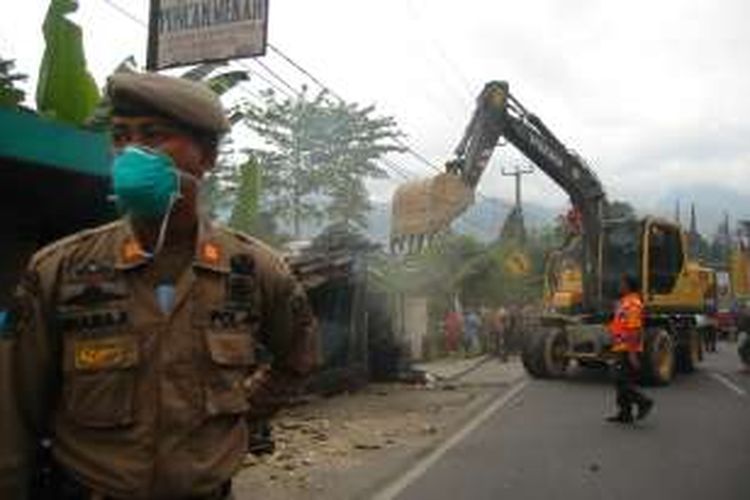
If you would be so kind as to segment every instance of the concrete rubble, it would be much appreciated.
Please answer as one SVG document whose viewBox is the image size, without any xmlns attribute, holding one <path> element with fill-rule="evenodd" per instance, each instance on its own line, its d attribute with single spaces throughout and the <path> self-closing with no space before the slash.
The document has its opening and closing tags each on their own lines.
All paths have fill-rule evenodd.
<svg viewBox="0 0 750 500">
<path fill-rule="evenodd" d="M 482 407 L 482 403 L 520 378 L 523 371 L 517 359 L 505 364 L 490 356 L 468 359 L 450 359 L 416 365 L 415 372 L 424 374 L 421 382 L 371 384 L 356 392 L 316 398 L 282 412 L 273 422 L 273 431 L 276 447 L 272 454 L 260 456 L 248 455 L 243 468 L 235 480 L 237 498 L 291 499 L 314 498 L 365 498 L 407 468 L 419 454 L 447 438 L 454 429 Z"/>
</svg>

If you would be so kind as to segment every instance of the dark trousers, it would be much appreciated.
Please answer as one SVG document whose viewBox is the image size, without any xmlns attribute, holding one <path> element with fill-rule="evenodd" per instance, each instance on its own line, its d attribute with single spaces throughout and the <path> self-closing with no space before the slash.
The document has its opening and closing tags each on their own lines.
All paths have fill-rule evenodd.
<svg viewBox="0 0 750 500">
<path fill-rule="evenodd" d="M 617 354 L 617 358 L 615 366 L 615 375 L 616 397 L 617 405 L 621 414 L 632 415 L 633 405 L 641 406 L 650 401 L 650 399 L 637 390 L 637 382 L 639 366 L 637 364 L 637 354 L 633 353 L 622 352 Z"/>
<path fill-rule="evenodd" d="M 717 334 L 716 329 L 712 328 L 705 328 L 702 332 L 704 343 L 704 349 L 708 352 L 716 352 Z"/>
</svg>

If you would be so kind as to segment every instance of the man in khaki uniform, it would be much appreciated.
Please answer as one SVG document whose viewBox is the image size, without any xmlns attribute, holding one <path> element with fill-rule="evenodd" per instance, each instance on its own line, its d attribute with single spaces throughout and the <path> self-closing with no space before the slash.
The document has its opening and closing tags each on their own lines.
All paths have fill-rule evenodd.
<svg viewBox="0 0 750 500">
<path fill-rule="evenodd" d="M 9 319 L 13 347 L 10 394 L 3 394 L 3 406 L 12 405 L 18 410 L 1 430 L 0 499 L 25 498 L 39 480 L 35 449 L 42 438 L 49 438 L 53 466 L 44 480 L 52 481 L 55 499 L 227 499 L 232 477 L 246 453 L 249 426 L 257 418 L 268 418 L 283 402 L 285 395 L 314 368 L 317 358 L 317 332 L 304 293 L 279 257 L 259 241 L 214 225 L 200 215 L 198 197 L 200 178 L 215 162 L 219 137 L 230 128 L 218 98 L 202 84 L 154 74 L 117 74 L 110 79 L 107 90 L 112 103 L 112 136 L 116 154 L 113 164 L 113 189 L 124 218 L 105 226 L 78 233 L 40 250 L 31 260 Z M 255 354 L 262 348 L 265 352 L 262 364 Z"/>
</svg>

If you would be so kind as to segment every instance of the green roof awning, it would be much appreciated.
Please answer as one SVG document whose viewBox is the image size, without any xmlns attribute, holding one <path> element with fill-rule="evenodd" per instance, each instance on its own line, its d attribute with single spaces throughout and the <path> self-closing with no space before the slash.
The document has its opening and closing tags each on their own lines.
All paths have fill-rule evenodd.
<svg viewBox="0 0 750 500">
<path fill-rule="evenodd" d="M 0 159 L 7 158 L 27 163 L 38 164 L 89 175 L 100 176 L 109 176 L 110 156 L 111 147 L 107 134 L 86 131 L 67 124 L 40 117 L 32 112 L 11 108 L 0 108 Z"/>
</svg>

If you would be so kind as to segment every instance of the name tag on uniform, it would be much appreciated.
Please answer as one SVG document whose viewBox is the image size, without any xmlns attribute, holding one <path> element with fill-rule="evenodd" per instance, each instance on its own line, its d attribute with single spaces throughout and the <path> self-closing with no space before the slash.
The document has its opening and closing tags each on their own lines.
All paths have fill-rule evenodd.
<svg viewBox="0 0 750 500">
<path fill-rule="evenodd" d="M 137 343 L 133 337 L 115 337 L 115 338 L 95 340 L 74 341 L 74 365 L 77 370 L 94 371 L 108 369 L 116 369 L 127 368 L 135 365 L 138 357 Z"/>
</svg>

